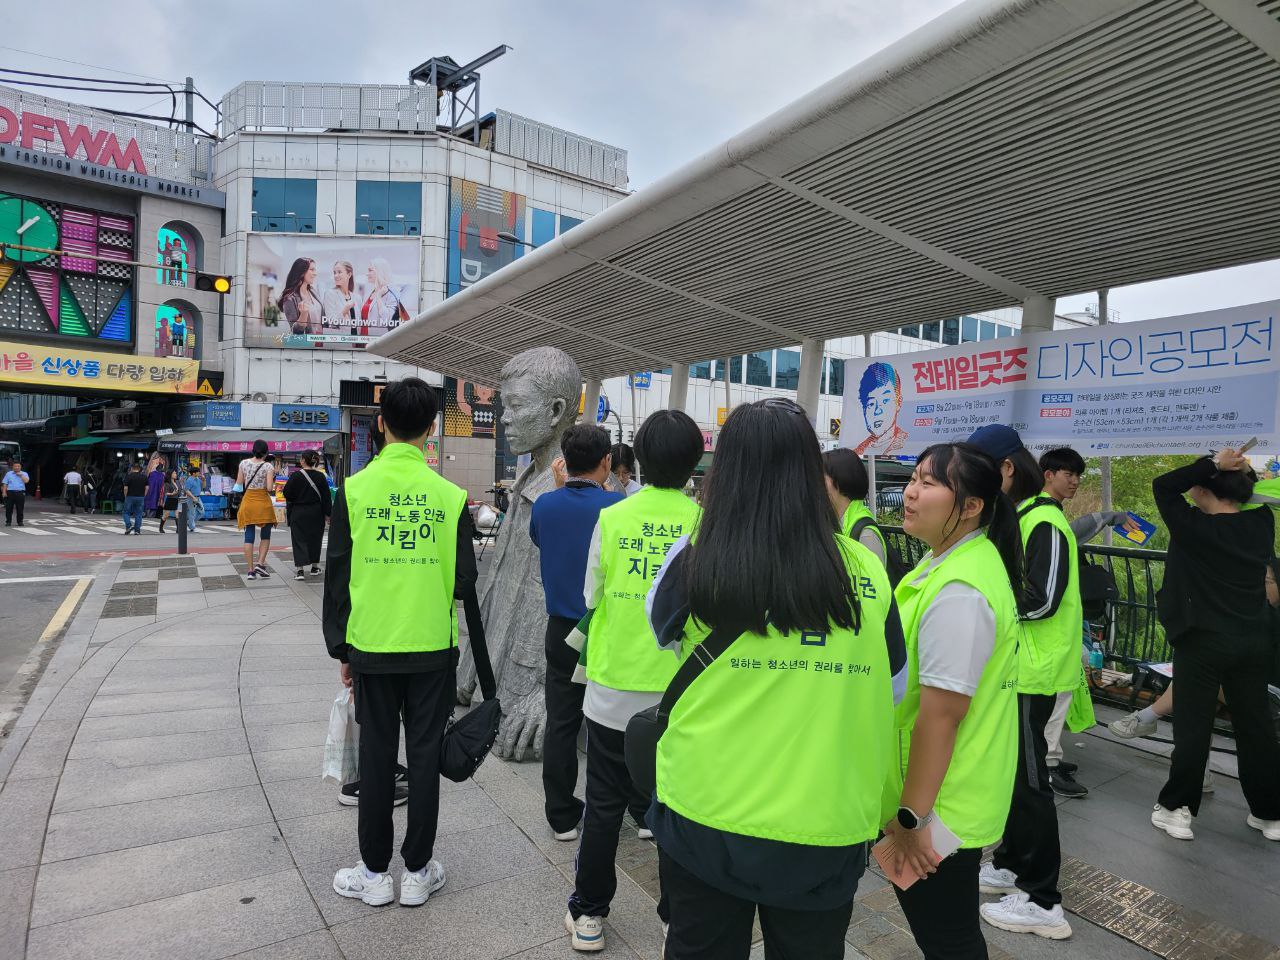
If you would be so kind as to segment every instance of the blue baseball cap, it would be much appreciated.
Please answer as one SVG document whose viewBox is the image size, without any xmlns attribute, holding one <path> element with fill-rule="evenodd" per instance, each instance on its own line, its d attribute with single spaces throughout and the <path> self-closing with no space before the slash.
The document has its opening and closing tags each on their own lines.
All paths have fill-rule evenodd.
<svg viewBox="0 0 1280 960">
<path fill-rule="evenodd" d="M 1024 446 L 1019 433 L 1011 427 L 1001 424 L 988 424 L 973 432 L 966 442 L 984 451 L 999 463 L 1012 456 Z"/>
</svg>

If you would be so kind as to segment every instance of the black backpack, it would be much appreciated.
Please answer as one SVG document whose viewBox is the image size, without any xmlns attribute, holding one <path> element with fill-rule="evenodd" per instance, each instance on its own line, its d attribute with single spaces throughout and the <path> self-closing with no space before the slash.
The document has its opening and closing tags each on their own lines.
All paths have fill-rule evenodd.
<svg viewBox="0 0 1280 960">
<path fill-rule="evenodd" d="M 888 539 L 872 518 L 864 516 L 856 521 L 849 534 L 850 538 L 857 541 L 868 527 L 873 527 L 879 534 L 885 545 L 886 559 L 886 571 L 888 575 L 891 587 L 896 587 L 901 580 L 909 573 L 912 568 L 890 545 Z"/>
<path fill-rule="evenodd" d="M 1118 601 L 1119 593 L 1112 571 L 1103 564 L 1086 562 L 1082 556 L 1080 560 L 1079 581 L 1083 618 L 1091 622 L 1105 620 L 1109 605 Z"/>
</svg>

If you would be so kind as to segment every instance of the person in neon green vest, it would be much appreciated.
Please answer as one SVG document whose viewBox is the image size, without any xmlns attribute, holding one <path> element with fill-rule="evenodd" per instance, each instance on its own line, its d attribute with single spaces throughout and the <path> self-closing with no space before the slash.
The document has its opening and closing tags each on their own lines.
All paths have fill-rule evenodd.
<svg viewBox="0 0 1280 960">
<path fill-rule="evenodd" d="M 889 783 L 888 793 L 897 798 L 898 814 L 884 825 L 894 844 L 894 865 L 919 877 L 907 890 L 894 890 L 925 958 L 987 957 L 978 910 L 978 877 L 983 847 L 1001 838 L 1018 765 L 1017 649 L 1020 637 L 1016 599 L 1023 577 L 1020 533 L 1012 505 L 1001 491 L 1001 474 L 994 459 L 969 444 L 943 444 L 929 448 L 921 456 L 904 493 L 904 529 L 931 549 L 895 590 L 904 628 L 910 672 L 907 692 L 896 712 L 900 755 L 899 776 Z M 960 838 L 960 850 L 940 862 L 933 848 L 931 826 L 934 818 Z"/>
<path fill-rule="evenodd" d="M 1025 555 L 1023 590 L 1018 599 L 1022 628 L 1018 650 L 1019 766 L 1003 840 L 979 875 L 980 890 L 1003 895 L 998 903 L 982 905 L 983 920 L 1002 929 L 1061 940 L 1072 933 L 1063 911 L 1058 886 L 1061 856 L 1055 800 L 1048 776 L 1046 730 L 1059 692 L 1074 690 L 1079 683 L 1082 604 L 1079 586 L 1078 547 L 1058 500 L 1042 495 L 1045 475 L 1015 430 L 1003 424 L 989 424 L 974 432 L 968 440 L 999 463 L 1003 490 L 1016 507 Z"/>
<path fill-rule="evenodd" d="M 671 910 L 666 956 L 744 959 L 750 955 L 753 917 L 759 913 L 767 955 L 820 960 L 843 957 L 853 898 L 865 867 L 867 843 L 874 840 L 884 816 L 885 783 L 896 765 L 892 712 L 906 685 L 906 650 L 885 569 L 867 549 L 837 532 L 837 518 L 826 495 L 819 442 L 803 410 L 790 400 L 773 399 L 737 406 L 725 423 L 704 492 L 705 513 L 693 538 L 677 542 L 650 596 L 650 622 L 661 646 L 681 653 L 686 662 L 704 662 L 713 634 L 722 653 L 691 682 L 671 709 L 668 728 L 658 743 L 656 796 L 648 817 L 659 846 L 661 882 Z"/>
<path fill-rule="evenodd" d="M 387 442 L 373 462 L 345 481 L 334 503 L 329 536 L 322 618 L 323 633 L 330 655 L 341 662 L 340 676 L 345 686 L 353 687 L 359 730 L 359 863 L 337 871 L 332 885 L 336 894 L 378 907 L 395 899 L 395 885 L 388 871 L 394 832 L 392 821 L 400 725 L 403 718 L 410 790 L 407 828 L 401 851 L 405 865 L 398 898 L 403 906 L 419 906 L 446 882 L 443 865 L 432 857 L 438 821 L 441 741 L 454 703 L 458 626 L 454 597 L 474 593 L 476 566 L 466 492 L 438 475 L 425 462 L 423 448 L 438 415 L 435 390 L 419 378 L 410 377 L 386 386 L 377 423 Z M 468 623 L 473 644 L 484 642 L 478 618 Z"/>
<path fill-rule="evenodd" d="M 645 600 L 673 542 L 695 530 L 701 510 L 682 490 L 702 458 L 704 443 L 700 428 L 685 412 L 675 410 L 660 410 L 646 418 L 634 437 L 634 451 L 646 482 L 640 490 L 601 511 L 589 547 L 583 595 L 590 619 L 584 656 L 586 691 L 582 704 L 587 728 L 586 804 L 576 866 L 575 886 L 564 921 L 575 951 L 597 951 L 604 948 L 603 922 L 617 887 L 615 862 L 619 833 L 627 807 L 643 810 L 648 802 L 632 784 L 623 754 L 624 732 L 631 717 L 658 702 L 679 665 L 653 645 L 645 616 Z M 640 822 L 641 837 L 649 836 L 646 823 Z M 659 904 L 659 916 L 666 913 L 665 904 Z"/>
<path fill-rule="evenodd" d="M 887 565 L 887 545 L 883 534 L 865 502 L 869 491 L 869 481 L 867 471 L 860 457 L 847 448 L 838 448 L 822 455 L 827 493 L 840 524 L 840 530 L 846 536 L 857 540 L 877 557 L 883 565 Z"/>
</svg>

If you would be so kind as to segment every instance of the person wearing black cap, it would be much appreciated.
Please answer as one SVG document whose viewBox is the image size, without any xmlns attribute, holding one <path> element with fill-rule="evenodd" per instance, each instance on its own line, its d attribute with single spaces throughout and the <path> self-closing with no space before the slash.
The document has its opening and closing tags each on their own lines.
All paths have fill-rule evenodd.
<svg viewBox="0 0 1280 960">
<path fill-rule="evenodd" d="M 1003 838 L 990 863 L 982 864 L 979 879 L 980 891 L 1003 894 L 1001 901 L 980 907 L 982 918 L 997 928 L 1062 940 L 1072 935 L 1063 913 L 1058 885 L 1061 857 L 1055 802 L 1048 775 L 1046 730 L 1059 692 L 1074 689 L 1079 680 L 1082 609 L 1078 578 L 1078 548 L 1059 501 L 1041 494 L 1045 476 L 1015 430 L 1002 424 L 990 424 L 975 431 L 967 441 L 990 455 L 1000 465 L 1004 490 L 1016 505 L 1025 555 L 1025 584 L 1018 605 L 1023 628 L 1018 654 L 1019 745 L 1017 774 Z"/>
</svg>

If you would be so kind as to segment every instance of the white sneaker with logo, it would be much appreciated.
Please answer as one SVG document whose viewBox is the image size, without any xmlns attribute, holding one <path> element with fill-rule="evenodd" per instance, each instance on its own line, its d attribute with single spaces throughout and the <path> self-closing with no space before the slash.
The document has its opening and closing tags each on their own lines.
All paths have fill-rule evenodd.
<svg viewBox="0 0 1280 960">
<path fill-rule="evenodd" d="M 1260 831 L 1267 840 L 1280 841 L 1280 820 L 1265 820 L 1249 815 L 1246 822 L 1248 826 Z"/>
<path fill-rule="evenodd" d="M 1189 841 L 1194 839 L 1192 825 L 1194 818 L 1188 807 L 1181 807 L 1175 810 L 1169 810 L 1156 803 L 1151 816 L 1151 821 L 1153 825 L 1167 833 L 1170 837 Z"/>
<path fill-rule="evenodd" d="M 1016 875 L 1011 870 L 996 868 L 992 861 L 986 861 L 981 864 L 979 876 L 979 888 L 981 892 L 991 894 L 1003 894 L 1017 892 L 1016 883 Z"/>
<path fill-rule="evenodd" d="M 1108 724 L 1108 728 L 1113 735 L 1122 739 L 1131 739 L 1148 736 L 1156 732 L 1159 723 L 1152 721 L 1144 721 L 1136 711 Z"/>
<path fill-rule="evenodd" d="M 355 867 L 341 869 L 334 875 L 333 890 L 343 897 L 362 900 L 366 904 L 372 906 L 381 906 L 391 903 L 395 897 L 394 883 L 390 874 L 386 872 L 370 876 L 361 860 Z"/>
<path fill-rule="evenodd" d="M 402 873 L 400 900 L 402 906 L 416 907 L 425 903 L 431 894 L 442 888 L 446 881 L 444 868 L 437 860 L 431 859 L 422 871 L 412 872 L 406 870 Z"/>
<path fill-rule="evenodd" d="M 1048 939 L 1059 940 L 1070 938 L 1072 931 L 1059 904 L 1047 910 L 1031 901 L 1028 895 L 1022 892 L 1004 896 L 999 902 L 982 904 L 979 910 L 983 919 L 997 928 L 1016 933 L 1031 933 Z"/>
<path fill-rule="evenodd" d="M 570 911 L 565 914 L 565 928 L 571 935 L 571 946 L 575 951 L 584 952 L 595 952 L 603 950 L 605 946 L 605 939 L 602 917 L 584 915 L 575 919 Z"/>
</svg>

